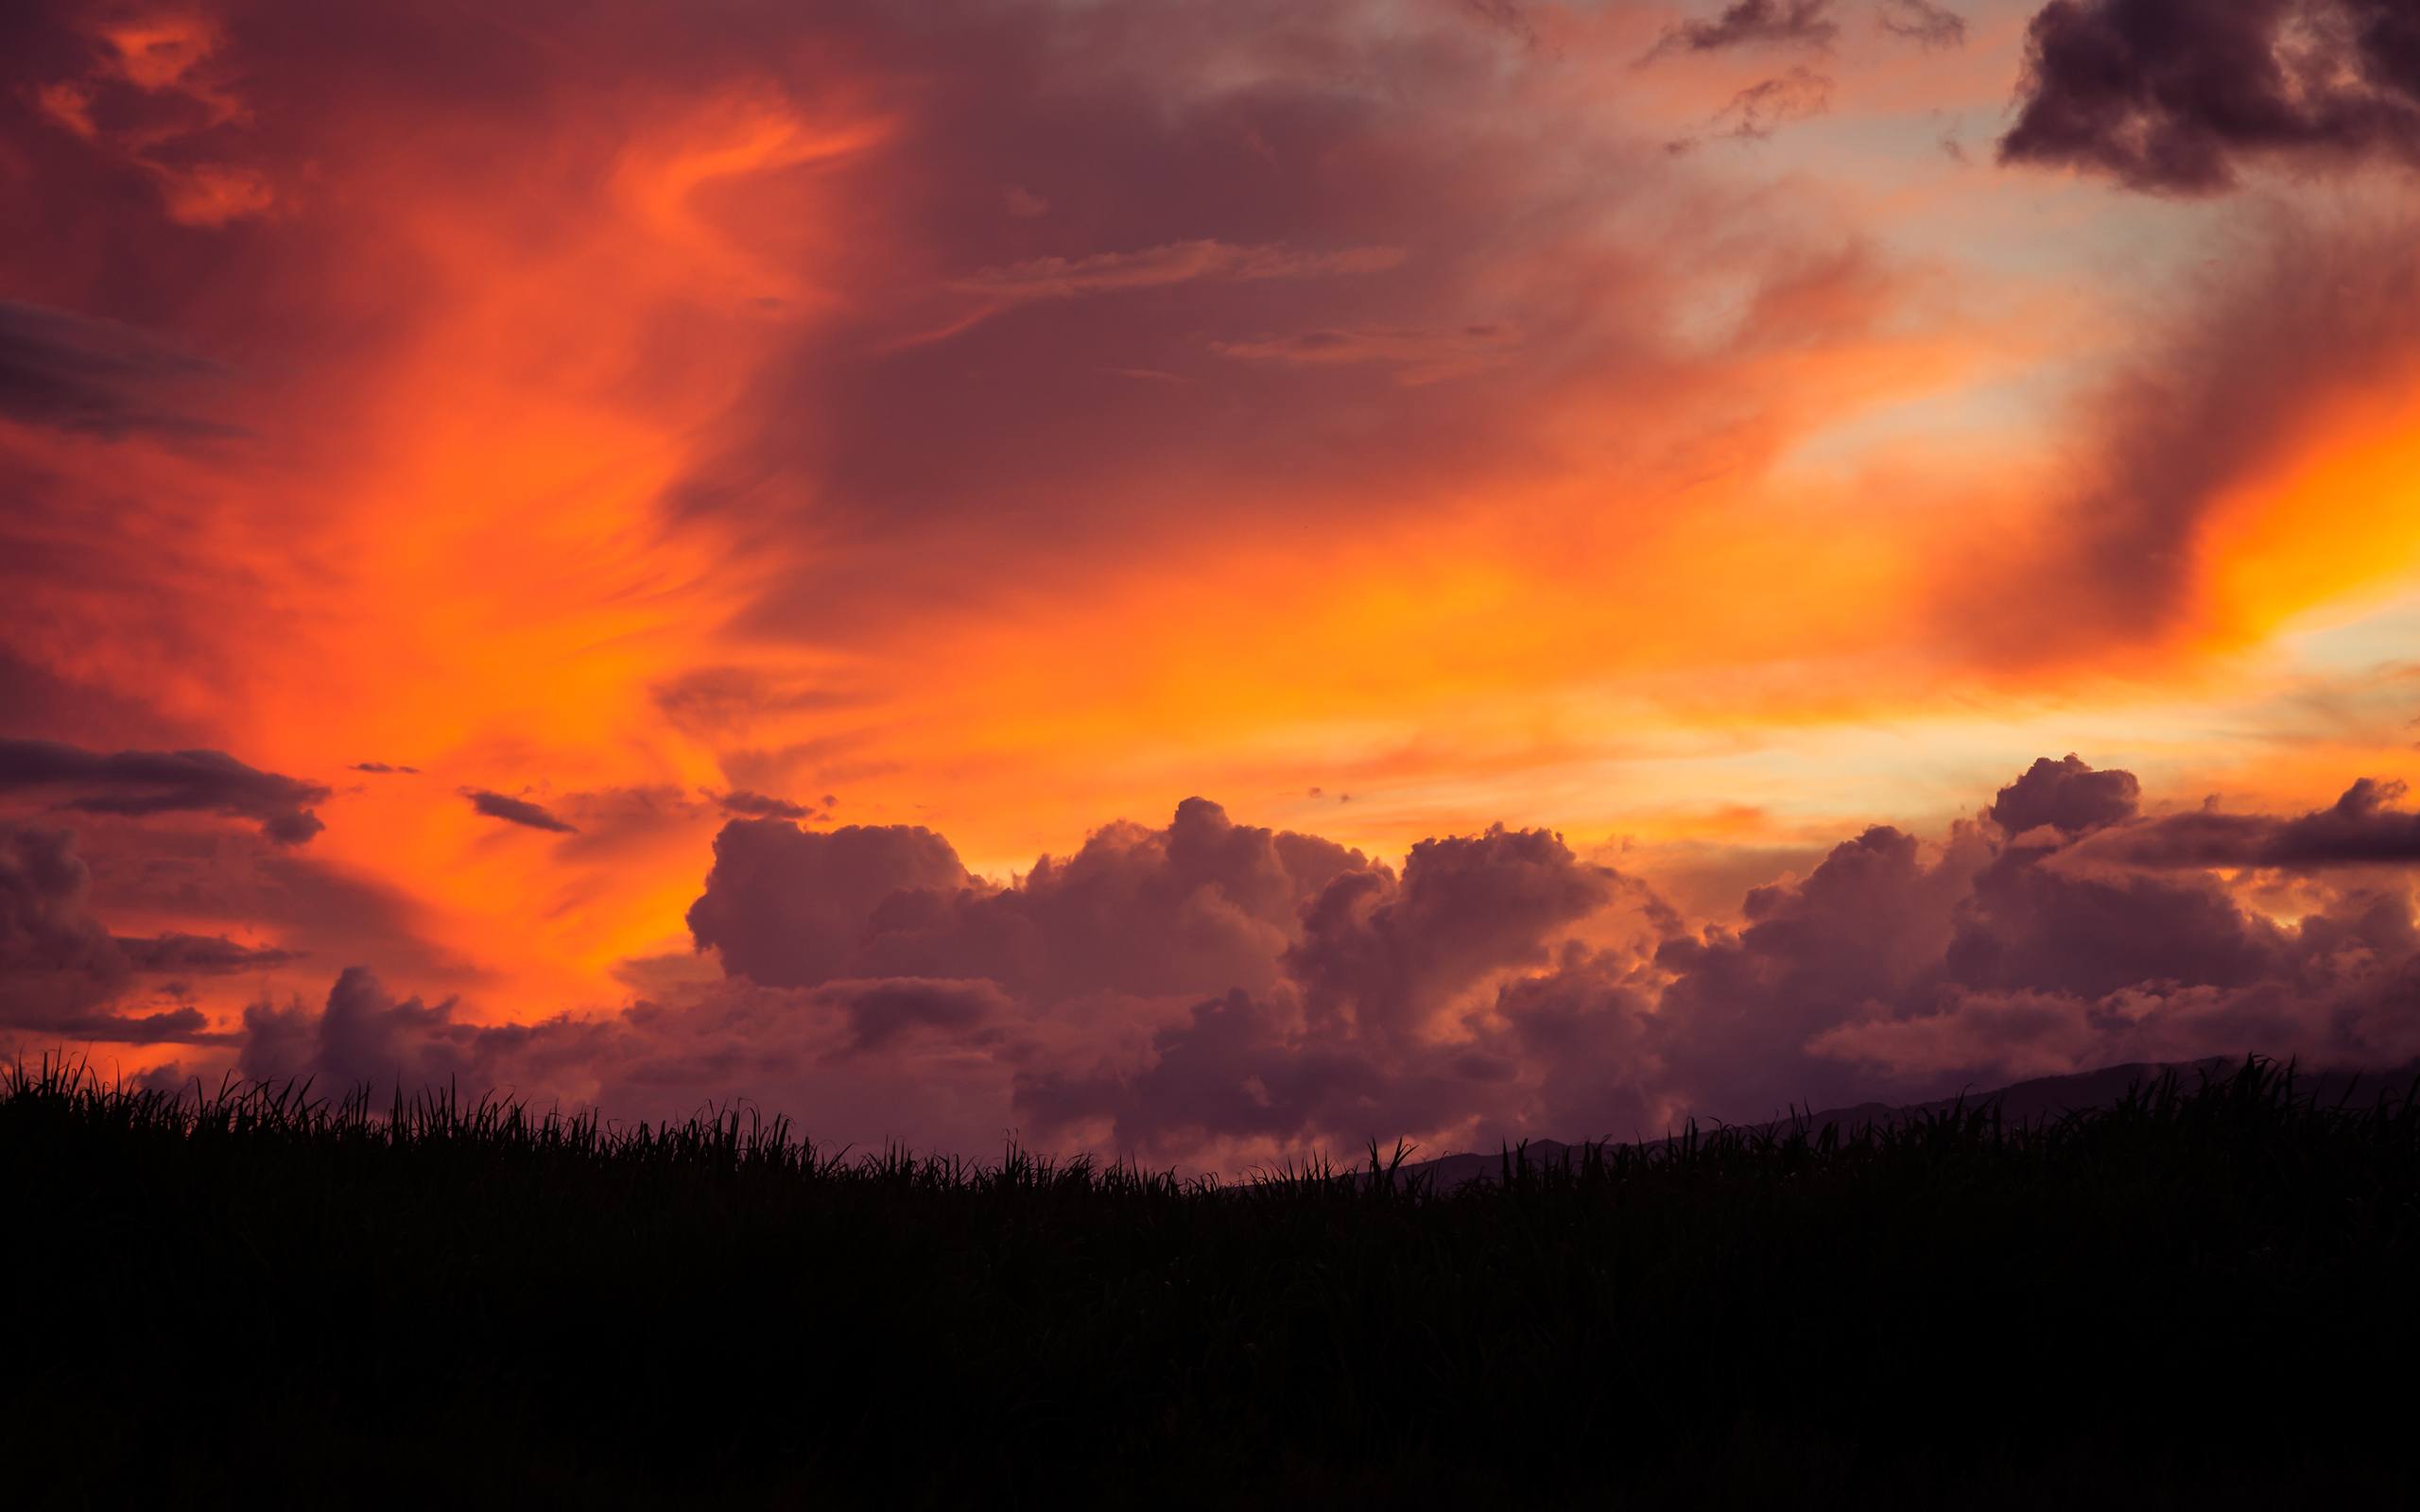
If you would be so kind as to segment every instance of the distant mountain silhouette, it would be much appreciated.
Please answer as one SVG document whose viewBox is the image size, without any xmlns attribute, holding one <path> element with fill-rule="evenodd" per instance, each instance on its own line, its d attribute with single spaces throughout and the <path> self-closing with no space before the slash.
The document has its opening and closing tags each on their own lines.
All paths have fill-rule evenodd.
<svg viewBox="0 0 2420 1512">
<path fill-rule="evenodd" d="M 1722 1127 L 1759 1129 L 1787 1128 L 1803 1122 L 1812 1130 L 1831 1124 L 1846 1130 L 1871 1125 L 1887 1125 L 1963 1107 L 1997 1106 L 2006 1124 L 2039 1123 L 2079 1110 L 2112 1106 L 2137 1086 L 2150 1083 L 2173 1071 L 2187 1090 L 2198 1085 L 2202 1074 L 2223 1074 L 2243 1064 L 2238 1057 L 2214 1057 L 2177 1063 L 2135 1062 L 2081 1073 L 2025 1080 L 1996 1089 L 1905 1105 L 1870 1102 L 1737 1125 L 1699 1119 L 1701 1131 Z M 2364 1104 L 2381 1093 L 2402 1094 L 2420 1077 L 2420 1060 L 2388 1070 L 2297 1074 L 2295 1089 L 2326 1104 L 2350 1096 Z M 1497 1180 L 1508 1146 L 1498 1151 L 1453 1153 L 1423 1161 L 1406 1161 L 1398 1177 L 1425 1179 L 1442 1190 L 1471 1182 Z M 1585 1145 L 1543 1139 L 1528 1141 L 1524 1154 L 1532 1165 L 1564 1163 Z M 1661 1144 L 1670 1136 L 1635 1143 Z"/>
</svg>

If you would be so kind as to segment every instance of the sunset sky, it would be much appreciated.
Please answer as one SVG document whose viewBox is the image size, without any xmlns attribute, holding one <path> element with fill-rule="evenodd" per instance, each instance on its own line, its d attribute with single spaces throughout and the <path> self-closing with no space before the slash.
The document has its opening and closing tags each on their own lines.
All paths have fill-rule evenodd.
<svg viewBox="0 0 2420 1512">
<path fill-rule="evenodd" d="M 2420 1055 L 2419 819 L 2401 801 L 2420 725 L 2420 14 L 2404 0 L 1046 1 L 47 5 L 0 25 L 0 1049 L 83 1051 L 128 1076 L 457 1080 L 648 1118 L 745 1096 L 826 1139 L 984 1150 L 1003 1137 L 1214 1167 L 1398 1132 L 1446 1148 L 1526 1133 L 1571 1139 L 2119 1062 L 2251 1051 L 2386 1065 Z"/>
</svg>

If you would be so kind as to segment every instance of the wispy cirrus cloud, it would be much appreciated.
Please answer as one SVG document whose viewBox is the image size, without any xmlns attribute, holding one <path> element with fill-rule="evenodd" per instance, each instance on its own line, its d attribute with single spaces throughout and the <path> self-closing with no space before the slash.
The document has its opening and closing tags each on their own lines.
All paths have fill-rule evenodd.
<svg viewBox="0 0 2420 1512">
<path fill-rule="evenodd" d="M 1109 251 L 1076 257 L 1048 256 L 983 270 L 952 283 L 953 289 L 1010 302 L 1059 299 L 1161 287 L 1201 280 L 1251 281 L 1335 277 L 1384 272 L 1401 266 L 1407 253 L 1397 247 L 1366 247 L 1314 251 L 1275 245 L 1236 245 L 1211 239 L 1196 239 L 1130 251 Z"/>
</svg>

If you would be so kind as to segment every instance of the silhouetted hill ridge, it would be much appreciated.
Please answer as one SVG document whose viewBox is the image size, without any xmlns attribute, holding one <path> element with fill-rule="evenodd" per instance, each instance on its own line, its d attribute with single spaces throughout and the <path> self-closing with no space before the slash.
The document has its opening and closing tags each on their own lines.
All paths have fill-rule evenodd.
<svg viewBox="0 0 2420 1512">
<path fill-rule="evenodd" d="M 1803 1121 L 1812 1130 L 1831 1124 L 1846 1130 L 1870 1125 L 1883 1125 L 1947 1111 L 1962 1104 L 1969 1108 L 1996 1105 L 2005 1123 L 2038 1123 L 2079 1110 L 2109 1107 L 2120 1101 L 2132 1090 L 2173 1072 L 2188 1090 L 2204 1074 L 2225 1074 L 2243 1064 L 2232 1057 L 2181 1062 L 2133 1062 L 2091 1071 L 2025 1080 L 1996 1088 L 1904 1105 L 1874 1101 L 1747 1124 L 1726 1124 L 1711 1119 L 1697 1120 L 1700 1130 L 1726 1127 L 1764 1130 L 1789 1127 Z M 2386 1070 L 2325 1072 L 2296 1074 L 2295 1088 L 2323 1102 L 2333 1103 L 2350 1096 L 2363 1103 L 2382 1092 L 2400 1095 L 2420 1078 L 2420 1060 Z M 1399 1175 L 1429 1180 L 1440 1188 L 1497 1179 L 1508 1147 L 1495 1151 L 1456 1152 L 1422 1161 L 1407 1161 Z M 1562 1163 L 1586 1145 L 1539 1138 L 1526 1143 L 1525 1155 L 1531 1163 Z M 1677 1135 L 1668 1135 L 1638 1143 L 1663 1143 Z"/>
</svg>

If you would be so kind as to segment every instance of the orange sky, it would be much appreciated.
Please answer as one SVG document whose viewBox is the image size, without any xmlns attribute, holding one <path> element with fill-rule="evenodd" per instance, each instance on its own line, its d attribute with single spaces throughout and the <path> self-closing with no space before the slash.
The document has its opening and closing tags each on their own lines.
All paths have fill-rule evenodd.
<svg viewBox="0 0 2420 1512">
<path fill-rule="evenodd" d="M 2147 805 L 2320 808 L 2352 778 L 2411 771 L 2410 627 L 2420 626 L 2420 331 L 2400 255 L 2416 201 L 2408 169 L 2252 173 L 2228 196 L 2164 196 L 1992 157 L 2021 83 L 2027 3 L 1969 3 L 1962 46 L 1927 49 L 1851 7 L 1823 45 L 1655 51 L 1684 6 L 1010 7 L 904 23 L 875 8 L 517 7 L 509 24 L 432 1 L 339 9 L 276 4 L 49 8 L 21 24 L 0 156 L 0 292 L 121 351 L 97 418 L 0 405 L 9 549 L 1 731 L 101 750 L 203 747 L 336 789 L 274 888 L 246 870 L 244 828 L 200 815 L 82 824 L 96 908 L 119 935 L 184 931 L 303 953 L 295 960 L 178 988 L 226 1024 L 251 1001 L 318 1000 L 349 964 L 489 1023 L 617 1011 L 681 954 L 728 791 L 759 792 L 848 823 L 928 825 L 998 882 L 1118 817 L 1158 825 L 1189 794 L 1395 862 L 1424 836 L 1546 825 L 1715 919 L 1737 915 L 1740 867 L 1791 870 L 1874 821 L 1937 833 L 2040 754 L 2138 773 Z M 1743 92 L 1800 67 L 1824 83 L 1776 119 L 1743 112 Z M 467 791 L 521 798 L 572 828 L 544 831 L 477 812 Z M 191 1052 L 122 1044 L 136 1068 Z"/>
</svg>

